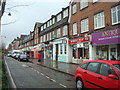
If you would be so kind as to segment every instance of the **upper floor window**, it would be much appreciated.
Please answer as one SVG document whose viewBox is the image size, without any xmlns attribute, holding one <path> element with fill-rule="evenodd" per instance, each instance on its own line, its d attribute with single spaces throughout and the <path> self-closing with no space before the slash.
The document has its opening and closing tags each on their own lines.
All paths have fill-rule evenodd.
<svg viewBox="0 0 120 90">
<path fill-rule="evenodd" d="M 52 21 L 53 25 L 55 22 L 55 18 L 53 18 Z"/>
<path fill-rule="evenodd" d="M 81 33 L 87 32 L 88 30 L 88 18 L 81 21 Z"/>
<path fill-rule="evenodd" d="M 61 20 L 61 13 L 57 15 L 57 22 Z"/>
<path fill-rule="evenodd" d="M 63 11 L 63 18 L 67 17 L 68 15 L 68 9 L 67 9 Z"/>
<path fill-rule="evenodd" d="M 72 14 L 76 13 L 77 10 L 76 5 L 75 3 L 72 7 Z"/>
<path fill-rule="evenodd" d="M 44 29 L 46 29 L 46 24 L 44 24 Z"/>
<path fill-rule="evenodd" d="M 77 34 L 77 23 L 74 23 L 73 26 L 73 35 Z"/>
<path fill-rule="evenodd" d="M 120 5 L 117 6 L 111 9 L 112 15 L 112 25 L 120 23 Z"/>
<path fill-rule="evenodd" d="M 50 39 L 51 41 L 51 32 L 49 33 Z"/>
<path fill-rule="evenodd" d="M 102 13 L 99 13 L 95 15 L 94 16 L 94 28 L 97 29 L 101 28 L 105 26 L 105 25 L 104 21 L 105 23 L 104 16 L 104 12 L 100 12 Z"/>
<path fill-rule="evenodd" d="M 47 25 L 48 28 L 50 26 L 50 22 L 48 20 Z"/>
<path fill-rule="evenodd" d="M 43 42 L 43 37 L 42 39 L 43 36 L 40 37 L 40 42 Z"/>
<path fill-rule="evenodd" d="M 57 29 L 57 38 L 60 37 L 60 29 L 61 28 Z"/>
<path fill-rule="evenodd" d="M 80 9 L 82 9 L 88 6 L 88 0 L 81 0 L 80 3 Z"/>
<path fill-rule="evenodd" d="M 66 24 L 63 28 L 63 36 L 67 35 L 68 31 L 68 28 Z"/>
<path fill-rule="evenodd" d="M 49 34 L 47 34 L 47 42 L 49 39 Z"/>
<path fill-rule="evenodd" d="M 52 24 L 52 20 L 50 20 L 50 27 Z"/>
<path fill-rule="evenodd" d="M 44 43 L 46 40 L 46 35 L 44 35 Z"/>
<path fill-rule="evenodd" d="M 93 3 L 97 2 L 99 0 L 93 0 Z"/>
<path fill-rule="evenodd" d="M 41 26 L 41 31 L 43 31 L 43 26 Z"/>
</svg>

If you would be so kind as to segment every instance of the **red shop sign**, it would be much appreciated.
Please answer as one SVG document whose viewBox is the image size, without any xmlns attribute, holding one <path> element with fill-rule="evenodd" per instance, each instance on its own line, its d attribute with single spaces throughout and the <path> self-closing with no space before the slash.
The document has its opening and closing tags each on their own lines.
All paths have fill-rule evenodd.
<svg viewBox="0 0 120 90">
<path fill-rule="evenodd" d="M 68 41 L 68 44 L 74 44 L 82 42 L 88 42 L 89 41 L 89 37 L 80 37 L 82 38 L 73 39 Z"/>
</svg>

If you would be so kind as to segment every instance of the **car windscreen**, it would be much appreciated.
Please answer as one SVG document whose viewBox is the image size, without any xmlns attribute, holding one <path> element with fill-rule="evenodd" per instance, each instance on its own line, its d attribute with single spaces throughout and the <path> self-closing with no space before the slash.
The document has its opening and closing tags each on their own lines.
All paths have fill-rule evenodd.
<svg viewBox="0 0 120 90">
<path fill-rule="evenodd" d="M 19 57 L 26 58 L 27 58 L 27 55 L 22 55 Z"/>
<path fill-rule="evenodd" d="M 116 69 L 120 72 L 120 64 L 113 64 L 113 67 L 114 65 Z"/>
</svg>

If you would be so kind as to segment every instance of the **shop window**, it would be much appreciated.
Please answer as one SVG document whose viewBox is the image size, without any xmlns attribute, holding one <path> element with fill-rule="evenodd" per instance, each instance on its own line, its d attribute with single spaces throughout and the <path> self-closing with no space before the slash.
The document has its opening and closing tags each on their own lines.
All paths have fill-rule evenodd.
<svg viewBox="0 0 120 90">
<path fill-rule="evenodd" d="M 105 46 L 97 46 L 96 49 L 96 59 L 103 60 L 108 60 L 108 55 L 109 57 L 108 52 L 108 46 L 107 45 Z"/>
</svg>

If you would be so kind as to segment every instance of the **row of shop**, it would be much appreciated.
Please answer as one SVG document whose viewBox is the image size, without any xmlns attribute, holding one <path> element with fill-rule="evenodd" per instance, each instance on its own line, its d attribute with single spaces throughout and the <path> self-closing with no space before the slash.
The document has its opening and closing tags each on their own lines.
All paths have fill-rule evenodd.
<svg viewBox="0 0 120 90">
<path fill-rule="evenodd" d="M 51 60 L 63 62 L 70 63 L 79 63 L 80 61 L 93 60 L 99 59 L 104 60 L 120 60 L 120 28 L 114 28 L 116 29 L 112 29 L 99 32 L 91 34 L 92 35 L 86 35 L 85 37 L 81 37 L 73 39 L 68 39 L 70 38 L 65 37 L 58 39 L 56 39 L 52 41 L 46 42 L 48 43 L 43 43 L 33 47 L 27 47 L 29 52 L 30 57 L 33 58 L 37 58 L 37 54 L 40 53 L 41 57 L 41 60 Z"/>
</svg>

